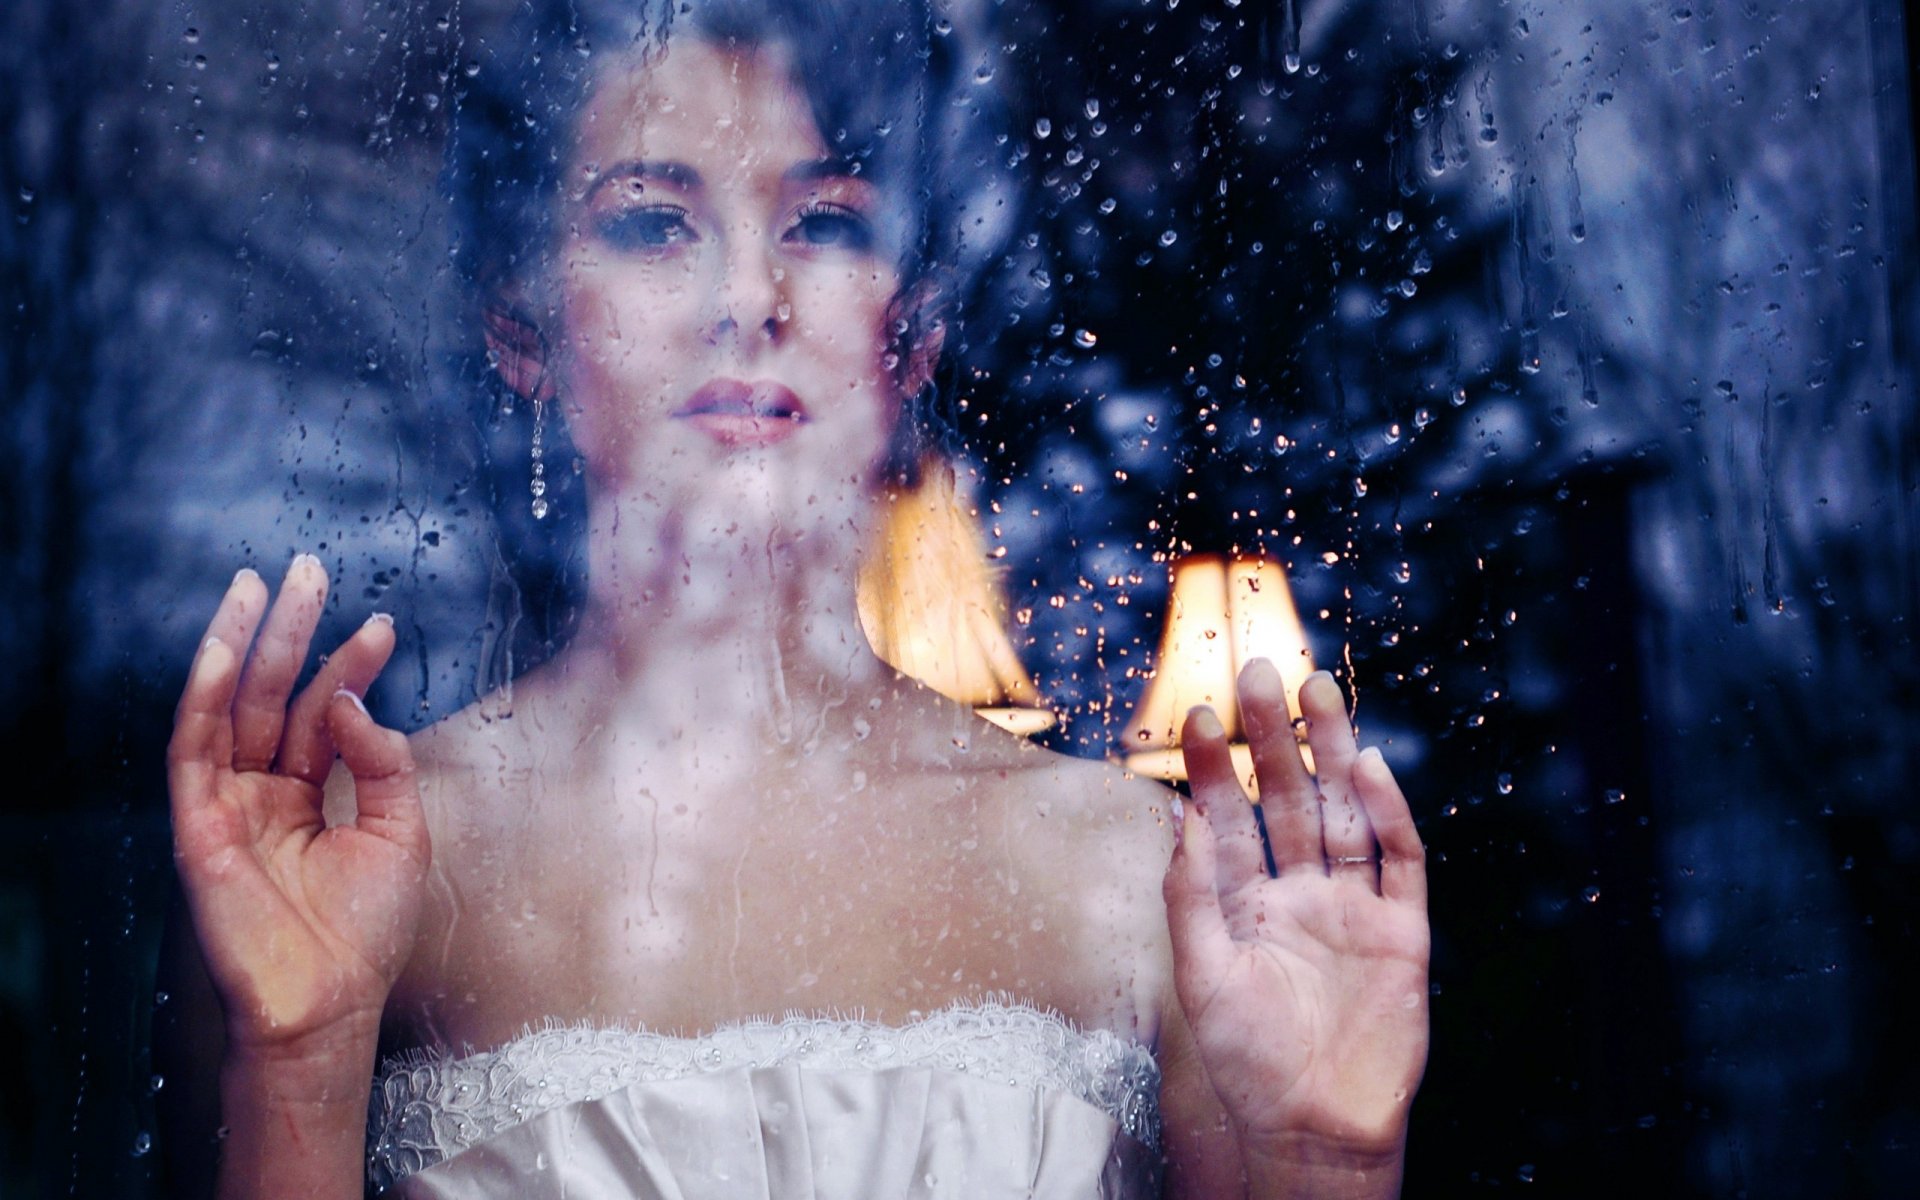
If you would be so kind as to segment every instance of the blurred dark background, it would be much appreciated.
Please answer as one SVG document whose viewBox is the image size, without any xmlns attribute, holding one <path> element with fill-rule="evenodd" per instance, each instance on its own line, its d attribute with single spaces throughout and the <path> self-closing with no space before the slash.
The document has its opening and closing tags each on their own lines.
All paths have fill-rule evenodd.
<svg viewBox="0 0 1920 1200">
<path fill-rule="evenodd" d="M 1898 963 L 1914 963 L 1920 845 L 1916 617 L 1914 23 L 1898 3 L 1444 0 L 955 0 L 950 35 L 1014 115 L 1008 154 L 1027 180 L 1020 241 L 972 299 L 946 401 L 1003 561 L 1026 659 L 1066 721 L 1049 738 L 1069 753 L 1106 754 L 1152 664 L 1171 555 L 1243 549 L 1286 559 L 1320 659 L 1351 684 L 1361 724 L 1407 780 L 1433 859 L 1435 1049 L 1415 1117 L 1408 1194 L 1909 1195 L 1920 1160 L 1920 1034 L 1894 1002 Z M 71 6 L 24 0 L 0 16 L 0 285 L 5 291 L 0 438 L 0 727 L 10 767 L 0 834 L 0 1195 L 157 1196 L 152 971 L 170 879 L 159 750 L 193 640 L 231 570 L 316 549 L 334 573 L 340 629 L 377 605 L 399 616 L 403 659 L 374 701 L 387 720 L 414 727 L 460 706 L 515 649 L 525 607 L 502 562 L 524 431 L 485 404 L 470 372 L 437 175 L 471 49 L 505 1 L 213 0 Z"/>
</svg>

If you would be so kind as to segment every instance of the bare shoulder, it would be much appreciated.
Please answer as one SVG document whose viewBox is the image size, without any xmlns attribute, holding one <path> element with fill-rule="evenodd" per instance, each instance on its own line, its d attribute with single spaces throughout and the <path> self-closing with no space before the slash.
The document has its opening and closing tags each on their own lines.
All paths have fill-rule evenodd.
<svg viewBox="0 0 1920 1200">
<path fill-rule="evenodd" d="M 1171 960 L 1161 883 L 1173 843 L 1171 790 L 1110 763 L 1072 757 L 1033 747 L 1007 781 L 1012 822 L 1036 886 L 1048 893 L 1060 910 L 1071 914 L 1080 950 L 1078 970 L 1089 990 L 1080 1002 L 1088 1018 L 1150 1043 L 1157 1039 L 1160 1017 L 1171 987 Z"/>
<path fill-rule="evenodd" d="M 1143 855 L 1156 885 L 1173 841 L 1170 802 L 1175 794 L 1157 781 L 1144 778 L 1106 761 L 1075 757 L 1035 747 L 1022 757 L 1021 768 L 1011 779 L 1015 786 L 1034 802 L 1036 817 L 1054 821 L 1063 835 L 1090 847 L 1097 845 L 1116 867 Z"/>
</svg>

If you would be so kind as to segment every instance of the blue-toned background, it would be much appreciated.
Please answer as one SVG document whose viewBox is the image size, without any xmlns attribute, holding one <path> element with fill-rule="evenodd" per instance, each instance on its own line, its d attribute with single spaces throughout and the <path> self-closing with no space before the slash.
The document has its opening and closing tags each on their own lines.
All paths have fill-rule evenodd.
<svg viewBox="0 0 1920 1200">
<path fill-rule="evenodd" d="M 1071 753 L 1107 753 L 1156 648 L 1169 554 L 1255 548 L 1287 559 L 1320 658 L 1352 683 L 1362 725 L 1403 772 L 1434 856 L 1435 1046 L 1413 1133 L 1409 1194 L 1906 1195 L 1918 1166 L 1920 1033 L 1895 1003 L 1898 964 L 1916 961 L 1917 567 L 1912 25 L 1890 0 L 1506 0 L 955 0 L 951 33 L 1013 115 L 1007 160 L 1026 180 L 1020 239 L 972 298 L 944 408 L 978 480 L 1029 666 L 1068 719 L 1051 738 Z M 336 577 L 340 629 L 377 605 L 399 615 L 403 658 L 375 700 L 387 720 L 416 726 L 450 710 L 543 638 L 547 613 L 506 564 L 567 535 L 519 516 L 528 428 L 489 404 L 471 363 L 436 176 L 470 48 L 503 3 L 20 1 L 0 17 L 0 275 L 5 291 L 0 437 L 0 722 L 9 771 L 0 825 L 0 1195 L 161 1195 L 149 1048 L 155 952 L 169 884 L 160 745 L 192 641 L 231 569 L 317 548 Z"/>
</svg>

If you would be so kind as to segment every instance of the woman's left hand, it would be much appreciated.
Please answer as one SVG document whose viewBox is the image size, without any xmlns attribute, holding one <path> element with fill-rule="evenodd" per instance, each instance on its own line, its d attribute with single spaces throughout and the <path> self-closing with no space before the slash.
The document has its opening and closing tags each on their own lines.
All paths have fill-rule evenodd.
<svg viewBox="0 0 1920 1200">
<path fill-rule="evenodd" d="M 1424 1069 L 1428 1040 L 1428 932 L 1424 851 L 1404 797 L 1377 749 L 1359 753 L 1338 685 L 1324 671 L 1309 678 L 1299 692 L 1318 779 L 1303 764 L 1277 669 L 1258 659 L 1240 676 L 1239 693 L 1277 877 L 1269 877 L 1256 816 L 1236 775 L 1224 730 L 1211 709 L 1195 708 L 1187 719 L 1182 741 L 1193 794 L 1165 880 L 1178 997 L 1209 1079 L 1235 1125 L 1245 1158 L 1326 1166 L 1399 1163 L 1411 1101 Z"/>
</svg>

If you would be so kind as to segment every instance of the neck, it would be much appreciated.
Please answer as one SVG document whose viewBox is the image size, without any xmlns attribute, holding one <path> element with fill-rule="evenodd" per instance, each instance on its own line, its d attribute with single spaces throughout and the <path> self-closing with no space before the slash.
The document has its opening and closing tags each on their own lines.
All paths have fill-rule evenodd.
<svg viewBox="0 0 1920 1200">
<path fill-rule="evenodd" d="M 712 730 L 770 745 L 804 744 L 823 731 L 827 715 L 894 685 L 895 673 L 874 655 L 857 621 L 856 578 L 863 530 L 855 524 L 790 539 L 777 531 L 758 537 L 692 537 L 668 523 L 647 520 L 618 501 L 589 509 L 589 598 L 568 655 L 568 690 L 578 689 L 601 714 L 654 720 L 658 729 Z"/>
</svg>

